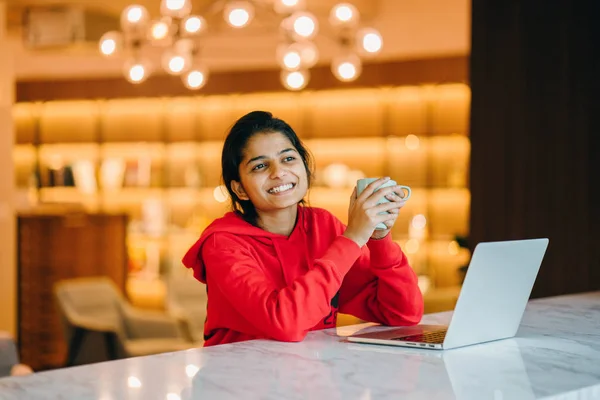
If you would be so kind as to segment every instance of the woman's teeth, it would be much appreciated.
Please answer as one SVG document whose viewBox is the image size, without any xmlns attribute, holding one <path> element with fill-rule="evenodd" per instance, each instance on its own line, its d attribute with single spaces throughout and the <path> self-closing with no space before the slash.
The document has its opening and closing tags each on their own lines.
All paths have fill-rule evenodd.
<svg viewBox="0 0 600 400">
<path fill-rule="evenodd" d="M 267 192 L 271 193 L 279 193 L 292 189 L 294 185 L 292 184 L 285 184 L 287 185 L 282 185 L 271 189 Z"/>
</svg>

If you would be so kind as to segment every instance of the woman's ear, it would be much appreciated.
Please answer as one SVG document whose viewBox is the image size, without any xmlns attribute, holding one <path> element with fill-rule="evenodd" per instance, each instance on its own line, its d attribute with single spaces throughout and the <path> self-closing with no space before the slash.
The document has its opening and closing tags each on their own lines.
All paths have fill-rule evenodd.
<svg viewBox="0 0 600 400">
<path fill-rule="evenodd" d="M 249 200 L 249 198 L 247 195 L 240 182 L 233 180 L 235 181 L 231 181 L 231 187 L 233 191 L 240 200 Z"/>
</svg>

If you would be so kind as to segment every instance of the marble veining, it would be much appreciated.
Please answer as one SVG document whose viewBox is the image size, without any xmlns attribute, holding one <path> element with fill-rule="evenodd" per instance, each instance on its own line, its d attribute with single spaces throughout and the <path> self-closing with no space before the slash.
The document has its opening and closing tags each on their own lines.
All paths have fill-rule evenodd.
<svg viewBox="0 0 600 400">
<path fill-rule="evenodd" d="M 386 328 L 365 324 L 310 333 L 302 343 L 284 343 L 272 341 L 254 341 L 102 363 L 34 374 L 30 376 L 0 379 L 0 400 L 25 399 L 97 399 L 101 400 L 132 399 L 190 400 L 195 399 L 429 399 L 525 400 L 534 399 L 600 399 L 600 292 L 530 301 L 516 338 L 442 352 L 429 350 L 347 343 L 345 336 L 358 331 Z M 451 312 L 424 316 L 424 323 L 448 323 Z"/>
</svg>

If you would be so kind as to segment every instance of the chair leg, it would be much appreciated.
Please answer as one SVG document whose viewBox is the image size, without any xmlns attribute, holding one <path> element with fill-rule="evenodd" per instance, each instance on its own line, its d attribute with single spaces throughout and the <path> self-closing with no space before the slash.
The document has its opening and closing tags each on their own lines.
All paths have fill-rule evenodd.
<svg viewBox="0 0 600 400">
<path fill-rule="evenodd" d="M 79 353 L 84 337 L 87 332 L 87 330 L 79 327 L 75 327 L 73 334 L 69 343 L 67 359 L 66 366 L 69 367 L 74 365 L 76 358 Z"/>
<path fill-rule="evenodd" d="M 105 343 L 107 350 L 109 360 L 115 360 L 118 358 L 117 351 L 117 338 L 115 333 L 113 332 L 105 332 L 104 335 Z"/>
</svg>

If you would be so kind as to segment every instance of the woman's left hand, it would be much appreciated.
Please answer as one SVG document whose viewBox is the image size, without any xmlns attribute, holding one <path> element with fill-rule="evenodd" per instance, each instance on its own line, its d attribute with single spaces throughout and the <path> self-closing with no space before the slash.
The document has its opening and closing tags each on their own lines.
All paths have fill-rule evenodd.
<svg viewBox="0 0 600 400">
<path fill-rule="evenodd" d="M 386 196 L 389 201 L 397 203 L 399 207 L 389 210 L 390 218 L 384 222 L 387 228 L 385 229 L 375 229 L 370 239 L 381 239 L 388 235 L 396 221 L 399 214 L 400 209 L 405 205 L 405 200 L 396 194 L 393 193 Z"/>
</svg>

